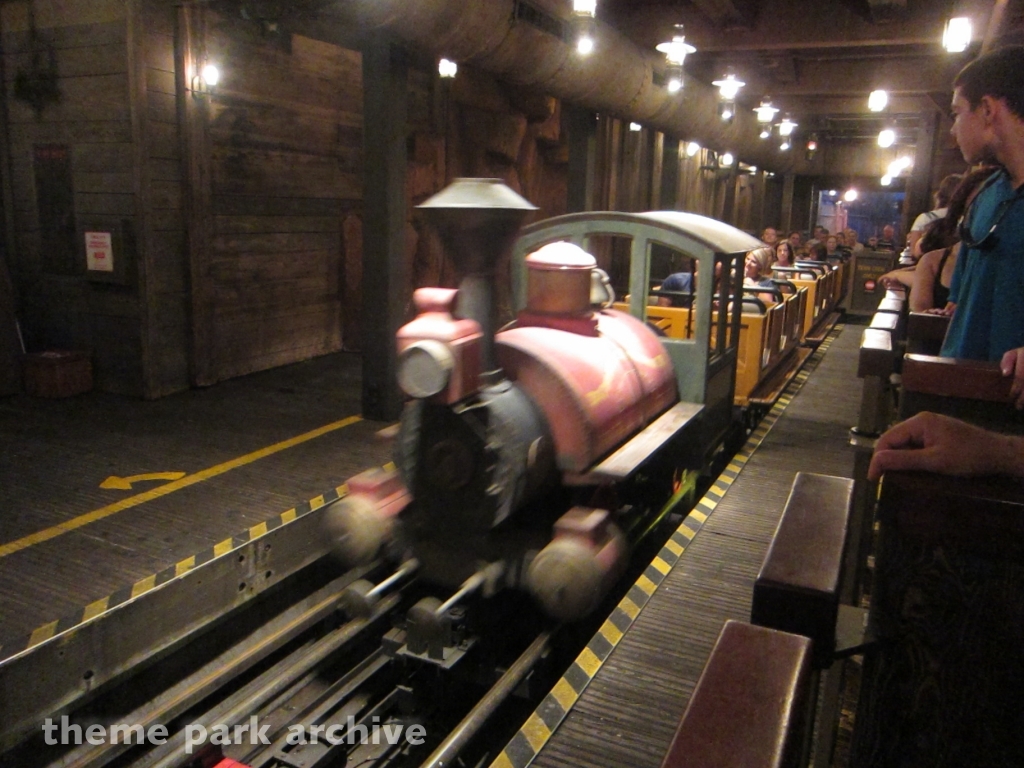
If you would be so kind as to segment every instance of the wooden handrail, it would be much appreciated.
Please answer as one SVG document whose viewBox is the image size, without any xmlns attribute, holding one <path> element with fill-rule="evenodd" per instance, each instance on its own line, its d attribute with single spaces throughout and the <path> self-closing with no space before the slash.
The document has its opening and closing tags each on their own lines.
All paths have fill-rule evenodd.
<svg viewBox="0 0 1024 768">
<path fill-rule="evenodd" d="M 661 768 L 718 768 L 722 766 L 742 766 L 746 768 L 795 768 L 799 763 L 808 725 L 806 714 L 810 685 L 810 661 L 811 641 L 805 637 L 729 620 L 725 625 L 699 679 Z"/>
<path fill-rule="evenodd" d="M 850 479 L 800 472 L 795 477 L 790 495 L 754 586 L 751 616 L 752 623 L 810 637 L 814 643 L 814 663 L 817 668 L 830 666 L 836 642 L 836 625 L 839 609 L 839 587 L 848 532 L 853 483 Z"/>
<path fill-rule="evenodd" d="M 884 330 L 868 328 L 863 330 L 858 362 L 858 377 L 877 376 L 887 379 L 894 369 L 895 365 L 895 353 L 891 333 Z"/>
<path fill-rule="evenodd" d="M 905 391 L 931 395 L 1009 404 L 1013 402 L 1010 392 L 1013 378 L 1003 376 L 998 362 L 957 359 L 915 354 L 908 354 L 904 357 L 902 373 L 902 384 Z"/>
</svg>

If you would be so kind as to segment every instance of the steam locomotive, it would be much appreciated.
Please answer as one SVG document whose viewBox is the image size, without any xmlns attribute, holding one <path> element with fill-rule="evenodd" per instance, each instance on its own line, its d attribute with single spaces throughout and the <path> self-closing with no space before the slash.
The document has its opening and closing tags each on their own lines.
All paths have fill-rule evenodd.
<svg viewBox="0 0 1024 768">
<path fill-rule="evenodd" d="M 631 545 L 663 515 L 684 471 L 700 471 L 736 423 L 733 404 L 742 302 L 742 258 L 760 243 L 740 230 L 704 217 L 679 212 L 570 214 L 520 229 L 533 206 L 497 179 L 461 179 L 421 205 L 463 277 L 458 289 L 422 288 L 414 293 L 416 317 L 398 331 L 398 382 L 408 397 L 395 441 L 393 470 L 375 469 L 350 479 L 348 496 L 331 507 L 326 518 L 335 551 L 350 567 L 383 558 L 415 566 L 419 578 L 455 594 L 418 605 L 409 618 L 433 638 L 446 612 L 465 595 L 511 589 L 529 592 L 550 617 L 572 621 L 590 613 L 627 565 Z M 696 275 L 687 335 L 672 339 L 645 322 L 652 254 L 661 248 L 687 256 Z M 628 260 L 629 312 L 615 309 L 608 278 L 589 251 L 618 254 Z M 514 321 L 499 330 L 495 296 L 506 269 L 511 273 L 511 299 L 519 310 Z"/>
</svg>

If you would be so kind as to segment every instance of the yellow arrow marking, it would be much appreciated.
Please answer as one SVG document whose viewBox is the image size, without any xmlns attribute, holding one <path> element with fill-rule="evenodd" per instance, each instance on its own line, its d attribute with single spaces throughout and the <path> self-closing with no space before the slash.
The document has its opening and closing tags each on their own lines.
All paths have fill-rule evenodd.
<svg viewBox="0 0 1024 768">
<path fill-rule="evenodd" d="M 111 476 L 102 482 L 99 487 L 104 489 L 131 490 L 133 483 L 146 481 L 161 480 L 173 481 L 185 477 L 186 472 L 163 472 L 161 473 L 152 473 L 142 474 L 126 477 Z"/>
<path fill-rule="evenodd" d="M 0 545 L 0 558 L 64 534 L 127 509 L 161 497 L 173 492 L 219 475 L 257 460 L 358 422 L 362 420 L 360 416 L 352 416 L 226 462 L 196 473 L 165 484 L 151 490 L 128 497 L 118 502 L 105 506 L 25 537 Z"/>
</svg>

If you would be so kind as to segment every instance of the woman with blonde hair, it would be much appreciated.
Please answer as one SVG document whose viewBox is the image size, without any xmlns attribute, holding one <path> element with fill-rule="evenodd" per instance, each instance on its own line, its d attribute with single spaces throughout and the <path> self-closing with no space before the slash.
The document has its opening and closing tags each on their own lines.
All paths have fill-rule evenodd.
<svg viewBox="0 0 1024 768">
<path fill-rule="evenodd" d="M 745 255 L 743 286 L 754 287 L 775 287 L 770 275 L 774 257 L 773 248 L 765 246 L 752 250 Z M 764 293 L 756 295 L 763 301 L 770 303 L 775 301 L 774 294 Z"/>
</svg>

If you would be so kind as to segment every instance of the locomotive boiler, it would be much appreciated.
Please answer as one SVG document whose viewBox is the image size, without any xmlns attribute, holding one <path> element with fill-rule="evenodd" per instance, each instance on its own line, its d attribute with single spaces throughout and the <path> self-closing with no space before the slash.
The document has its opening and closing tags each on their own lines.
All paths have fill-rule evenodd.
<svg viewBox="0 0 1024 768">
<path fill-rule="evenodd" d="M 628 563 L 630 540 L 650 523 L 636 518 L 653 515 L 671 493 L 671 478 L 687 451 L 670 452 L 687 430 L 701 424 L 703 404 L 681 403 L 675 363 L 663 341 L 641 318 L 610 308 L 614 297 L 593 256 L 563 236 L 542 244 L 525 257 L 525 301 L 512 323 L 497 331 L 497 281 L 507 268 L 509 251 L 532 205 L 498 180 L 463 178 L 421 205 L 463 277 L 458 289 L 420 288 L 413 296 L 417 316 L 397 332 L 397 380 L 407 397 L 394 446 L 394 470 L 372 470 L 349 481 L 349 495 L 329 509 L 327 519 L 335 550 L 348 565 L 366 564 L 381 556 L 416 565 L 420 579 L 458 591 L 448 602 L 432 604 L 424 611 L 438 618 L 462 595 L 475 590 L 489 595 L 503 588 L 527 590 L 554 619 L 574 620 L 591 612 Z M 656 455 L 661 456 L 661 503 L 634 504 L 625 486 Z M 729 353 L 724 340 L 718 356 Z"/>
</svg>

